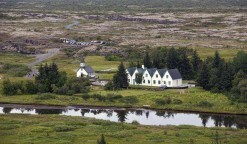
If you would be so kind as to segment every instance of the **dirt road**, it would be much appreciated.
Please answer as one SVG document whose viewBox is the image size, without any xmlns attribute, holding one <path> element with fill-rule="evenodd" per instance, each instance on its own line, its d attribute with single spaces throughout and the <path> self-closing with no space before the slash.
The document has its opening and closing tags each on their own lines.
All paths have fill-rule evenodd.
<svg viewBox="0 0 247 144">
<path fill-rule="evenodd" d="M 27 64 L 27 65 L 31 70 L 31 72 L 27 73 L 28 74 L 24 77 L 29 78 L 31 78 L 38 74 L 38 70 L 35 68 L 31 68 L 34 66 L 43 62 L 43 61 L 52 57 L 59 53 L 59 49 L 57 48 L 53 48 L 55 49 L 50 49 L 46 52 L 48 53 L 43 54 L 39 54 L 35 55 L 36 59 L 34 62 Z"/>
</svg>

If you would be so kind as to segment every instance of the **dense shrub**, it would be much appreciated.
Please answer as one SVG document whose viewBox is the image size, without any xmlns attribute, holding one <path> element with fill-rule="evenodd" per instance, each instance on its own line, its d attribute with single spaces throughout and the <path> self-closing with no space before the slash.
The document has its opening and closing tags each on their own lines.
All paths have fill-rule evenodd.
<svg viewBox="0 0 247 144">
<path fill-rule="evenodd" d="M 30 70 L 26 65 L 16 64 L 7 64 L 9 63 L 5 64 L 1 67 L 0 72 L 1 73 L 7 74 L 14 77 L 22 77 L 26 75 Z"/>
<path fill-rule="evenodd" d="M 3 83 L 3 94 L 6 95 L 14 95 L 18 94 L 18 95 L 26 93 L 26 89 L 25 85 L 23 81 L 17 82 L 11 82 L 7 79 L 8 80 L 4 80 Z"/>
<path fill-rule="evenodd" d="M 212 107 L 213 105 L 213 104 L 207 101 L 200 101 L 198 104 L 198 106 L 203 107 Z"/>
<path fill-rule="evenodd" d="M 139 99 L 137 97 L 133 96 L 128 96 L 124 97 L 120 100 L 123 102 L 127 104 L 134 104 L 139 102 Z"/>
<path fill-rule="evenodd" d="M 183 103 L 182 100 L 178 99 L 173 99 L 172 102 L 174 104 L 182 104 Z"/>
<path fill-rule="evenodd" d="M 106 97 L 99 94 L 95 94 L 91 95 L 91 98 L 99 101 L 105 101 L 106 99 Z"/>
<path fill-rule="evenodd" d="M 90 97 L 90 95 L 86 93 L 87 94 L 83 94 L 81 97 L 85 100 L 88 100 Z"/>
<path fill-rule="evenodd" d="M 44 100 L 55 99 L 56 98 L 54 94 L 50 93 L 41 93 L 43 94 L 38 94 L 38 96 L 34 99 L 40 100 Z"/>
<path fill-rule="evenodd" d="M 116 100 L 118 100 L 124 97 L 121 95 L 109 94 L 108 93 L 106 97 L 108 101 L 113 102 Z"/>
<path fill-rule="evenodd" d="M 155 100 L 155 102 L 157 105 L 161 105 L 170 104 L 172 100 L 171 99 L 169 96 L 168 97 L 164 97 L 166 98 L 164 99 L 159 98 Z"/>
</svg>

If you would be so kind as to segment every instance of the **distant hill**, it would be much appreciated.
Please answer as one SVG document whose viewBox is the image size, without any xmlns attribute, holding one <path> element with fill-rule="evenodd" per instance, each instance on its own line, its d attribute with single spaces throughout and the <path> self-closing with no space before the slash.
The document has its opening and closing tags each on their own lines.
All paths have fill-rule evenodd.
<svg viewBox="0 0 247 144">
<path fill-rule="evenodd" d="M 46 10 L 50 11 L 54 10 L 58 10 L 81 11 L 151 11 L 155 12 L 156 11 L 179 10 L 188 10 L 192 9 L 197 10 L 208 10 L 213 9 L 217 10 L 224 9 L 247 9 L 247 0 L 0 0 L 0 9 L 15 9 Z"/>
</svg>

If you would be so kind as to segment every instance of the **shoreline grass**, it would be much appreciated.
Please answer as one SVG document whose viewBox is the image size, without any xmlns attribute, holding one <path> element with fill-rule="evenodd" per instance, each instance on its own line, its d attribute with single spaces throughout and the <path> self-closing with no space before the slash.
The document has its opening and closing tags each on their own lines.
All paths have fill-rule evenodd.
<svg viewBox="0 0 247 144">
<path fill-rule="evenodd" d="M 169 144 L 180 143 L 208 143 L 215 142 L 217 138 L 222 142 L 226 142 L 230 144 L 241 143 L 246 143 L 247 137 L 245 137 L 247 130 L 245 129 L 217 128 L 207 128 L 183 125 L 179 126 L 146 126 L 135 124 L 130 124 L 93 119 L 93 118 L 76 117 L 52 115 L 33 115 L 11 114 L 6 114 L 0 116 L 0 138 L 2 143 L 16 143 L 20 144 L 25 143 L 60 143 L 96 143 L 103 133 L 105 136 L 106 142 L 110 144 L 116 143 L 121 144 L 128 143 L 132 144 L 165 143 Z M 215 135 L 217 131 L 218 136 Z"/>
</svg>

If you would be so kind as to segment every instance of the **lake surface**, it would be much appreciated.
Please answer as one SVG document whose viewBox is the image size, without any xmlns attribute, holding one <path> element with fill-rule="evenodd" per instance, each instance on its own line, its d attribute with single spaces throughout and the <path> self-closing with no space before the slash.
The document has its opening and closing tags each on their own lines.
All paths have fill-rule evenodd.
<svg viewBox="0 0 247 144">
<path fill-rule="evenodd" d="M 0 114 L 7 114 L 11 113 L 16 114 L 30 114 L 34 115 L 47 114 L 53 114 L 71 116 L 78 116 L 94 118 L 98 119 L 107 120 L 115 122 L 124 122 L 131 123 L 134 121 L 136 121 L 142 125 L 188 125 L 208 127 L 222 127 L 241 128 L 239 129 L 247 128 L 247 115 L 231 115 L 219 114 L 197 113 L 193 113 L 179 112 L 164 110 L 135 109 L 115 108 L 97 108 L 89 107 L 91 108 L 80 107 L 76 107 L 68 106 L 70 107 L 48 106 L 24 105 L 0 104 Z"/>
</svg>

